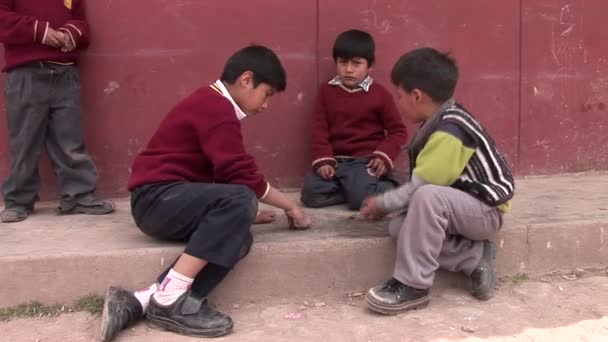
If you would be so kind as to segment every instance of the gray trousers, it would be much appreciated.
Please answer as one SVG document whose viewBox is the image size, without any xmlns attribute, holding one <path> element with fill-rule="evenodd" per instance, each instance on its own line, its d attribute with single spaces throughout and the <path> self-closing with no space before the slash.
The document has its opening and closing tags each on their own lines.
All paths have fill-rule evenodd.
<svg viewBox="0 0 608 342">
<path fill-rule="evenodd" d="M 77 69 L 73 66 L 64 66 L 41 62 L 37 62 L 11 70 L 6 76 L 5 88 L 8 128 L 8 140 L 11 159 L 9 177 L 3 182 L 2 191 L 6 208 L 32 208 L 37 199 L 40 186 L 40 179 L 38 171 L 38 165 L 43 145 L 45 145 L 58 180 L 62 203 L 79 203 L 84 204 L 93 201 L 97 177 L 97 170 L 85 148 L 81 120 L 82 115 L 80 93 L 80 83 Z"/>
<path fill-rule="evenodd" d="M 502 215 L 497 208 L 488 206 L 474 197 L 454 188 L 431 185 L 424 185 L 416 190 L 411 199 L 407 212 L 393 218 L 389 225 L 390 235 L 397 240 L 396 260 L 393 277 L 401 282 L 414 288 L 425 289 L 432 287 L 435 273 L 439 267 L 454 272 L 461 272 L 470 275 L 480 262 L 483 252 L 483 240 L 491 239 L 502 227 Z"/>
<path fill-rule="evenodd" d="M 346 203 L 350 210 L 358 210 L 364 199 L 370 196 L 382 193 L 395 188 L 399 183 L 389 175 L 378 178 L 370 175 L 367 170 L 368 158 L 359 158 L 355 159 L 344 159 L 339 161 L 334 178 L 330 180 L 325 180 L 316 172 L 311 173 L 306 179 L 301 192 L 301 200 L 307 207 L 316 208 Z"/>
</svg>

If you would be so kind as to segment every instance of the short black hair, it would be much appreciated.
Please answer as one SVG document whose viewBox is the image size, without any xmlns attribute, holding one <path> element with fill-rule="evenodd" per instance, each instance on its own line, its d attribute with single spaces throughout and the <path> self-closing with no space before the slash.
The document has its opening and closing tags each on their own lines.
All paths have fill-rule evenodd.
<svg viewBox="0 0 608 342">
<path fill-rule="evenodd" d="M 435 49 L 428 47 L 413 50 L 401 56 L 393 68 L 391 74 L 391 79 L 393 84 L 409 92 L 415 89 L 419 89 L 428 95 L 437 103 L 443 103 L 453 96 L 459 77 L 459 72 L 455 60 L 451 57 L 449 53 L 442 53 Z"/>
<path fill-rule="evenodd" d="M 371 35 L 367 32 L 353 29 L 341 33 L 336 39 L 333 48 L 333 58 L 335 62 L 339 58 L 341 58 L 349 60 L 357 57 L 366 59 L 369 65 L 372 66 L 375 60 L 375 44 Z"/>
<path fill-rule="evenodd" d="M 280 92 L 286 90 L 286 73 L 276 53 L 267 47 L 259 45 L 251 45 L 237 51 L 227 60 L 220 78 L 221 81 L 226 82 L 233 85 L 239 77 L 246 71 L 251 71 L 254 75 L 254 86 L 257 87 L 260 83 L 265 83 L 269 85 L 276 91 Z"/>
</svg>

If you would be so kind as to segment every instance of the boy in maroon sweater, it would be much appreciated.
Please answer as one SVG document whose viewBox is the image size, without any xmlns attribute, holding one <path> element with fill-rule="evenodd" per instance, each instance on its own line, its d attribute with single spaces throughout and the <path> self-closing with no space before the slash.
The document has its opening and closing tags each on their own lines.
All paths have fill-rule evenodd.
<svg viewBox="0 0 608 342">
<path fill-rule="evenodd" d="M 33 209 L 38 196 L 39 187 L 38 162 L 42 148 L 45 144 L 55 173 L 58 177 L 61 197 L 58 213 L 63 214 L 72 213 L 105 214 L 115 211 L 112 202 L 97 199 L 95 195 L 97 172 L 95 165 L 85 149 L 81 125 L 81 108 L 79 75 L 75 66 L 78 51 L 88 47 L 89 41 L 83 0 L 56 0 L 50 1 L 28 0 L 0 0 L 0 42 L 4 44 L 5 64 L 3 71 L 7 72 L 5 86 L 9 144 L 11 158 L 10 173 L 2 186 L 5 208 L 1 216 L 2 222 L 17 222 L 26 219 Z"/>
<path fill-rule="evenodd" d="M 252 243 L 251 227 L 256 217 L 258 201 L 283 209 L 293 227 L 302 229 L 310 227 L 310 221 L 297 205 L 271 186 L 259 172 L 252 156 L 245 151 L 241 130 L 240 120 L 266 109 L 269 98 L 286 87 L 285 71 L 274 52 L 262 46 L 249 46 L 235 53 L 227 62 L 220 79 L 212 85 L 202 87 L 177 105 L 164 119 L 146 147 L 135 159 L 128 187 L 131 192 L 132 214 L 137 225 L 145 234 L 160 239 L 187 242 L 185 252 L 150 287 L 133 293 L 114 287 L 108 289 L 103 313 L 101 334 L 104 341 L 109 341 L 121 330 L 137 322 L 145 314 L 153 326 L 187 335 L 208 337 L 219 336 L 229 333 L 234 326 L 231 318 L 207 305 L 206 297 L 212 289 L 218 285 L 236 263 L 247 255 Z"/>
<path fill-rule="evenodd" d="M 336 63 L 338 75 L 326 84 L 321 85 L 312 117 L 311 138 L 313 172 L 306 178 L 301 195 L 301 200 L 306 206 L 315 208 L 344 203 L 352 210 L 358 210 L 366 197 L 384 192 L 395 187 L 398 183 L 389 176 L 392 169 L 394 160 L 407 140 L 407 132 L 390 93 L 381 85 L 374 82 L 369 73 L 374 62 L 375 47 L 373 39 L 369 33 L 357 30 L 350 30 L 338 35 L 333 48 L 333 57 Z"/>
</svg>

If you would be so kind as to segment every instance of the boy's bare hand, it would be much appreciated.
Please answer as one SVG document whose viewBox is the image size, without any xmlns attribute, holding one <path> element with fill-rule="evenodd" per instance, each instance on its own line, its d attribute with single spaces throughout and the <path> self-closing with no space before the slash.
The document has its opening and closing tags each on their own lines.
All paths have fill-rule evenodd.
<svg viewBox="0 0 608 342">
<path fill-rule="evenodd" d="M 317 169 L 317 172 L 323 179 L 328 180 L 329 180 L 334 177 L 335 173 L 335 170 L 333 166 L 329 165 L 326 165 L 322 166 Z"/>
<path fill-rule="evenodd" d="M 51 46 L 52 47 L 59 48 L 63 47 L 66 36 L 63 32 L 53 29 L 49 27 L 46 35 L 42 43 L 45 45 Z"/>
<path fill-rule="evenodd" d="M 367 165 L 367 166 L 372 172 L 375 177 L 379 178 L 383 176 L 387 173 L 388 170 L 385 164 L 382 159 L 378 158 L 372 158 Z"/>
<path fill-rule="evenodd" d="M 64 36 L 63 44 L 61 48 L 61 51 L 65 53 L 66 52 L 70 52 L 76 48 L 74 47 L 76 47 L 72 41 L 72 40 L 68 34 L 66 33 Z"/>
<path fill-rule="evenodd" d="M 365 200 L 360 210 L 361 216 L 365 218 L 376 219 L 381 219 L 388 214 L 378 206 L 378 200 L 377 196 L 373 196 L 375 197 L 370 197 Z"/>
<path fill-rule="evenodd" d="M 288 219 L 290 229 L 296 229 L 300 230 L 309 229 L 312 224 L 311 219 L 298 207 L 296 206 L 291 209 L 284 211 Z"/>
</svg>

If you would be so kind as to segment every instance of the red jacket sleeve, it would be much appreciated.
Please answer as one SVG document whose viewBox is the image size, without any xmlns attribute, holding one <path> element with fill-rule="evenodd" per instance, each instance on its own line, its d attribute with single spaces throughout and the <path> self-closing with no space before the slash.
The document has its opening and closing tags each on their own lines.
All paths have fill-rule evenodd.
<svg viewBox="0 0 608 342">
<path fill-rule="evenodd" d="M 318 93 L 314 110 L 312 114 L 311 123 L 311 149 L 313 161 L 312 164 L 313 169 L 316 169 L 324 165 L 331 165 L 335 167 L 337 166 L 337 162 L 333 157 L 333 149 L 329 141 L 329 134 L 330 136 L 325 101 L 323 91 L 323 86 L 321 86 Z"/>
<path fill-rule="evenodd" d="M 197 130 L 197 134 L 199 138 L 200 147 L 212 163 L 215 182 L 219 183 L 238 184 L 246 186 L 253 190 L 259 199 L 264 198 L 268 191 L 269 185 L 265 180 L 263 176 L 259 173 L 253 157 L 245 151 L 240 125 L 235 116 L 234 120 L 226 120 L 220 121 L 212 127 L 198 127 L 197 123 L 193 121 L 193 125 Z M 227 110 L 231 111 L 235 110 L 228 104 L 219 104 L 217 109 L 206 108 L 219 113 Z"/>
<path fill-rule="evenodd" d="M 86 18 L 85 5 L 84 0 L 78 0 L 74 1 L 72 11 L 72 19 L 70 20 L 58 29 L 67 33 L 74 44 L 78 49 L 84 49 L 88 48 L 90 42 L 89 37 L 89 29 Z"/>
<path fill-rule="evenodd" d="M 13 45 L 22 44 L 30 44 L 34 42 L 38 42 L 41 43 L 45 33 L 45 30 L 49 28 L 49 23 L 45 21 L 41 21 L 33 17 L 20 15 L 14 12 L 14 0 L 0 0 L 0 42 Z"/>
<path fill-rule="evenodd" d="M 373 154 L 382 159 L 389 170 L 393 168 L 393 162 L 398 156 L 403 146 L 407 143 L 408 136 L 406 126 L 405 126 L 392 97 L 387 91 L 383 89 L 384 97 L 384 107 L 380 116 L 387 134 L 386 138 L 377 146 L 376 150 Z"/>
</svg>

